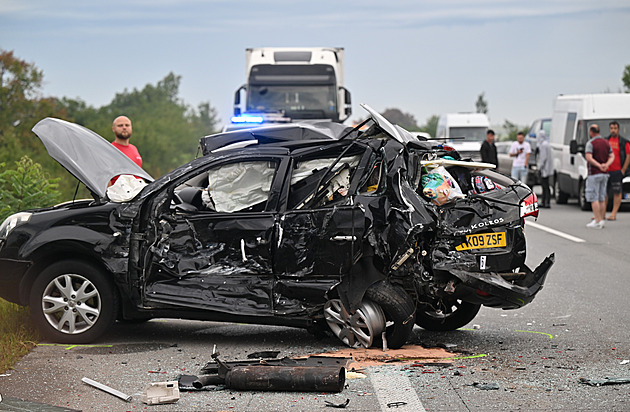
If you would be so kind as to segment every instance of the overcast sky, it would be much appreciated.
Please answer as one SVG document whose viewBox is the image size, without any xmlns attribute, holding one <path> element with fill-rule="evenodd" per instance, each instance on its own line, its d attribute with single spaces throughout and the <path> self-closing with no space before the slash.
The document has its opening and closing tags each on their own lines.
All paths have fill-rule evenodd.
<svg viewBox="0 0 630 412">
<path fill-rule="evenodd" d="M 271 0 L 112 0 L 108 1 L 32 0 L 0 0 L 0 49 L 14 51 L 16 57 L 35 64 L 44 74 L 43 96 L 79 98 L 96 107 L 109 103 L 117 92 L 142 88 L 148 83 L 155 84 L 170 72 L 181 76 L 180 97 L 191 106 L 208 100 L 224 122 L 230 119 L 234 92 L 245 80 L 244 48 L 268 46 L 331 46 L 346 48 L 346 85 L 353 95 L 353 120 L 366 116 L 358 103 L 366 103 L 379 111 L 394 107 L 413 115 L 421 125 L 432 115 L 448 112 L 474 111 L 478 94 L 485 93 L 492 125 L 501 125 L 506 119 L 521 125 L 529 125 L 534 118 L 551 115 L 553 100 L 557 94 L 619 92 L 624 88 L 621 79 L 624 67 L 630 64 L 630 2 L 626 0 L 503 0 L 469 1 L 459 0 L 319 1 Z"/>
</svg>

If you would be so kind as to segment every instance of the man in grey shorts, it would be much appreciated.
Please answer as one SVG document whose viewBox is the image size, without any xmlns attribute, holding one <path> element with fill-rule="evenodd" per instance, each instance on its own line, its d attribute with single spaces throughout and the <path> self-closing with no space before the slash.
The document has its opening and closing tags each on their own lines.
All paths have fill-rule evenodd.
<svg viewBox="0 0 630 412">
<path fill-rule="evenodd" d="M 588 165 L 588 173 L 585 186 L 585 193 L 586 201 L 591 202 L 593 212 L 595 217 L 587 226 L 587 228 L 600 229 L 604 228 L 606 207 L 605 201 L 607 192 L 607 184 L 609 176 L 607 172 L 615 157 L 607 140 L 601 137 L 598 125 L 594 124 L 589 127 L 589 135 L 591 139 L 587 143 L 585 149 L 585 155 Z"/>
</svg>

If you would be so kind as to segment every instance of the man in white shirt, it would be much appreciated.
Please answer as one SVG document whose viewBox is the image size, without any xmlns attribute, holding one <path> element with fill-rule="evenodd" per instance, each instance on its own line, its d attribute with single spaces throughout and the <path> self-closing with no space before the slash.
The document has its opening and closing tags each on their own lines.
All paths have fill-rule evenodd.
<svg viewBox="0 0 630 412">
<path fill-rule="evenodd" d="M 510 157 L 514 157 L 511 173 L 512 178 L 525 182 L 527 177 L 529 159 L 531 152 L 531 147 L 529 143 L 525 141 L 525 137 L 524 133 L 520 132 L 517 135 L 517 141 L 512 143 L 509 153 Z"/>
</svg>

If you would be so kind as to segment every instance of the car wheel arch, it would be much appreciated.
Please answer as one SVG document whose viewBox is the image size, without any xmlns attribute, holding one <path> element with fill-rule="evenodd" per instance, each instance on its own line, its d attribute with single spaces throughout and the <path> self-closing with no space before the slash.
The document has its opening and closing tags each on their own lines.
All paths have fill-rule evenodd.
<svg viewBox="0 0 630 412">
<path fill-rule="evenodd" d="M 45 268 L 58 261 L 67 260 L 72 260 L 82 262 L 88 264 L 109 275 L 114 286 L 114 290 L 120 295 L 120 291 L 118 285 L 113 280 L 114 275 L 111 270 L 104 265 L 101 259 L 94 253 L 90 253 L 86 244 L 81 245 L 75 242 L 59 242 L 55 244 L 48 244 L 41 247 L 28 257 L 32 264 L 27 271 L 21 282 L 19 291 L 20 301 L 26 304 L 29 300 L 32 286 L 38 276 Z"/>
<path fill-rule="evenodd" d="M 352 311 L 359 309 L 366 292 L 370 286 L 386 278 L 384 274 L 376 268 L 371 257 L 363 257 L 357 263 L 353 265 L 349 273 L 342 277 L 342 280 L 333 287 L 327 294 L 330 297 L 339 297 L 345 307 Z"/>
</svg>

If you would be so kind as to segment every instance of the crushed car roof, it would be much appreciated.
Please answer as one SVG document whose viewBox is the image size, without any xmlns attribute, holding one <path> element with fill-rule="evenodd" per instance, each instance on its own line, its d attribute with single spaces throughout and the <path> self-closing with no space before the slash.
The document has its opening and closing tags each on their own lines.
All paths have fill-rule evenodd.
<svg viewBox="0 0 630 412">
<path fill-rule="evenodd" d="M 235 147 L 238 143 L 243 147 L 249 144 L 264 143 L 277 143 L 308 140 L 337 140 L 352 131 L 351 127 L 345 126 L 338 123 L 328 122 L 322 122 L 318 123 L 293 123 L 273 125 L 248 129 L 244 129 L 210 135 L 200 139 L 200 143 L 203 154 L 206 155 L 221 148 Z"/>
</svg>

